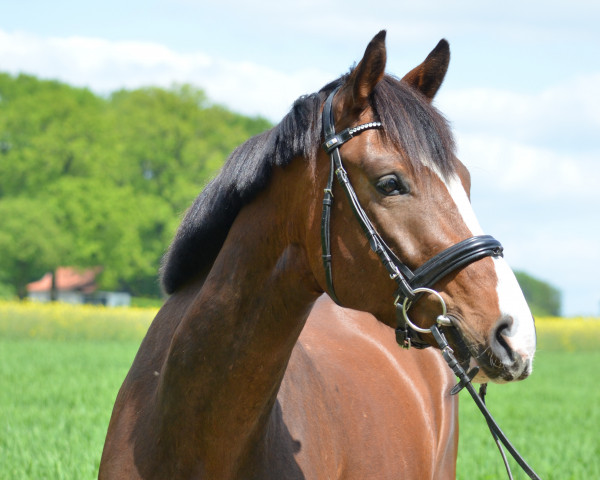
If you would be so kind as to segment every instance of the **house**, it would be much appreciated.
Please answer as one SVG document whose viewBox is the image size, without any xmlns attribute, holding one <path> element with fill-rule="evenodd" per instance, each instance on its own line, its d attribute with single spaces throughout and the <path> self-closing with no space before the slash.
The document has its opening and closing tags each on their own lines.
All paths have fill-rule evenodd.
<svg viewBox="0 0 600 480">
<path fill-rule="evenodd" d="M 131 294 L 124 292 L 115 292 L 99 291 L 95 279 L 102 269 L 99 267 L 81 270 L 71 267 L 58 267 L 55 272 L 55 300 L 73 304 L 82 304 L 87 303 L 104 305 L 113 307 L 118 306 L 129 306 L 131 302 Z M 34 301 L 49 302 L 51 298 L 53 276 L 52 272 L 47 272 L 40 280 L 27 284 L 28 298 Z"/>
</svg>

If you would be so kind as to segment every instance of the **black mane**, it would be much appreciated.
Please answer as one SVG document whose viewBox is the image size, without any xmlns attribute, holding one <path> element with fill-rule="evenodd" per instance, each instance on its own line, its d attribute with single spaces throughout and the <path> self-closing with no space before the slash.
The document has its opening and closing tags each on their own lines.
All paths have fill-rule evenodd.
<svg viewBox="0 0 600 480">
<path fill-rule="evenodd" d="M 329 93 L 348 77 L 344 76 L 326 86 L 319 92 L 301 97 L 295 102 L 291 110 L 277 126 L 248 140 L 233 151 L 219 174 L 204 189 L 187 212 L 163 261 L 161 269 L 162 285 L 166 292 L 171 294 L 212 265 L 221 248 L 238 213 L 247 204 L 269 183 L 273 166 L 285 167 L 293 158 L 302 157 L 314 161 L 322 141 L 321 126 L 321 107 Z M 431 162 L 446 176 L 454 170 L 454 143 L 446 121 L 441 115 L 425 98 L 408 86 L 394 77 L 386 76 L 377 86 L 372 96 L 371 103 L 376 115 L 383 125 L 381 133 L 388 142 L 405 152 L 418 170 L 424 157 Z"/>
</svg>

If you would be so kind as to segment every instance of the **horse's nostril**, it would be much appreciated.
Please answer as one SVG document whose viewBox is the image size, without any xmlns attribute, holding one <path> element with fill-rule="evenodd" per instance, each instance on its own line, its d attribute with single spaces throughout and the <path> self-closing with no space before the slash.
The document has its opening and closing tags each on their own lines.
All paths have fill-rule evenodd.
<svg viewBox="0 0 600 480">
<path fill-rule="evenodd" d="M 508 339 L 511 336 L 512 332 L 511 332 L 514 321 L 511 316 L 504 316 L 497 323 L 493 330 L 491 341 L 492 350 L 496 356 L 500 358 L 505 363 L 514 362 L 515 358 L 515 353 Z"/>
</svg>

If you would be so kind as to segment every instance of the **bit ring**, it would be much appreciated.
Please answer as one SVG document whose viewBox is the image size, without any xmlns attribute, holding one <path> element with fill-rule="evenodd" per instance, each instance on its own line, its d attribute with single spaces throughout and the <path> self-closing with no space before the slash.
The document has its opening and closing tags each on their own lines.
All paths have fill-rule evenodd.
<svg viewBox="0 0 600 480">
<path fill-rule="evenodd" d="M 446 304 L 440 293 L 430 288 L 421 287 L 413 290 L 414 294 L 423 293 L 430 293 L 437 297 L 442 307 L 442 314 L 436 318 L 436 322 L 444 326 L 451 325 L 450 320 L 446 317 L 447 311 Z M 424 329 L 414 324 L 409 318 L 407 313 L 413 303 L 407 298 L 405 298 L 402 307 L 403 318 L 410 327 L 416 331 L 422 333 L 431 333 L 431 328 Z"/>
</svg>

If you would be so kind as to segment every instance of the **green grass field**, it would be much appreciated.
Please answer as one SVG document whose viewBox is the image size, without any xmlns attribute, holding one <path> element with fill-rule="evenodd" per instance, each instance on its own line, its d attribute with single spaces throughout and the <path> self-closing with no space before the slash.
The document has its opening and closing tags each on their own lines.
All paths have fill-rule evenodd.
<svg viewBox="0 0 600 480">
<path fill-rule="evenodd" d="M 105 434 L 115 396 L 136 352 L 142 335 L 156 310 L 147 309 L 113 310 L 85 307 L 19 305 L 12 303 L 0 303 L 0 479 L 90 479 L 96 477 Z M 600 479 L 600 371 L 600 320 L 538 320 L 539 347 L 533 376 L 523 383 L 489 386 L 487 401 L 490 409 L 507 435 L 543 479 Z M 461 394 L 459 461 L 457 478 L 467 480 L 506 478 L 500 457 L 483 420 L 467 393 Z M 515 479 L 526 478 L 512 462 Z"/>
<path fill-rule="evenodd" d="M 114 398 L 137 349 L 138 342 L 117 340 L 107 341 L 74 340 L 57 341 L 40 339 L 0 340 L 0 463 L 0 479 L 96 479 L 103 444 Z"/>
<path fill-rule="evenodd" d="M 533 375 L 525 382 L 503 385 L 489 385 L 486 401 L 490 410 L 515 447 L 543 479 L 600 479 L 600 378 L 597 365 L 600 361 L 600 350 L 576 352 L 544 351 L 542 346 L 537 356 Z M 506 479 L 503 463 L 482 416 L 467 392 L 461 393 L 459 454 L 457 478 L 466 480 L 475 479 Z M 515 461 L 511 461 L 515 480 L 528 478 L 519 468 Z"/>
</svg>

